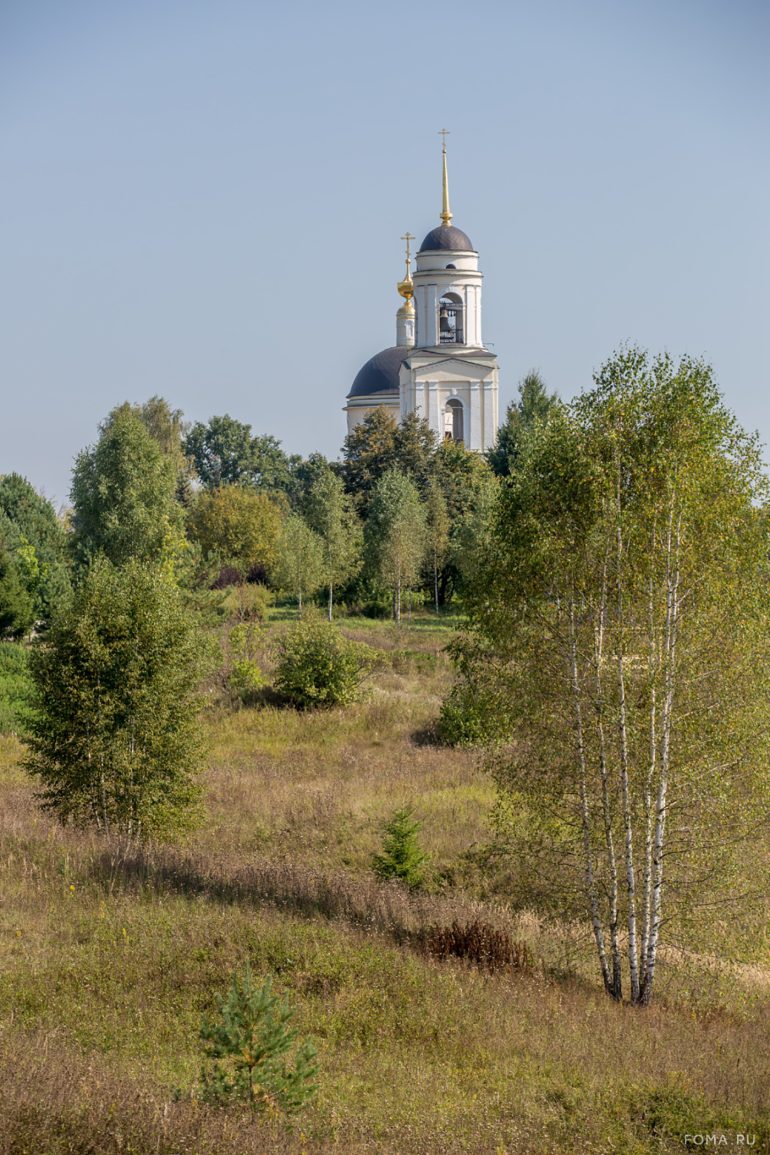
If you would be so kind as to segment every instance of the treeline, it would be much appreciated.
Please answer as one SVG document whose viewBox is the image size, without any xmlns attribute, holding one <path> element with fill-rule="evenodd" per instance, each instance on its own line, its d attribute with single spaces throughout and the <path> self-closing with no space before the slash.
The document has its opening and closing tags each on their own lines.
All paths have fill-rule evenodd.
<svg viewBox="0 0 770 1155">
<path fill-rule="evenodd" d="M 511 407 L 496 450 L 486 459 L 453 442 L 440 443 L 425 421 L 412 415 L 398 425 L 384 410 L 375 410 L 346 438 L 340 461 L 286 454 L 275 437 L 254 434 L 250 426 L 225 414 L 191 426 L 161 398 L 115 408 L 100 426 L 98 441 L 76 457 L 71 490 L 71 508 L 59 519 L 50 504 L 17 474 L 0 477 L 0 636 L 22 637 L 36 625 L 42 629 L 73 580 L 100 554 L 118 567 L 132 560 L 167 565 L 179 584 L 192 589 L 261 582 L 294 599 L 300 609 L 306 600 L 323 595 L 330 619 L 336 602 L 372 612 L 390 611 L 398 621 L 407 592 L 431 602 L 437 611 L 460 593 L 495 499 L 498 475 L 508 472 L 509 452 L 523 415 L 552 403 L 537 376 L 530 376 L 520 403 Z"/>
</svg>

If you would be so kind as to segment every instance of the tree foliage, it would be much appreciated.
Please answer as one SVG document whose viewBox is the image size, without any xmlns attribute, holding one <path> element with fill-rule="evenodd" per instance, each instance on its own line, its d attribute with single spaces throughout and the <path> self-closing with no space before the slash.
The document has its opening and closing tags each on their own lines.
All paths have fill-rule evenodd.
<svg viewBox="0 0 770 1155">
<path fill-rule="evenodd" d="M 758 828 L 768 737 L 768 682 L 767 526 L 760 508 L 766 492 L 757 447 L 724 408 L 707 365 L 684 358 L 679 364 L 632 349 L 614 356 L 596 376 L 596 387 L 574 404 L 532 424 L 520 443 L 518 465 L 501 494 L 500 514 L 472 606 L 473 627 L 499 660 L 512 711 L 514 746 L 494 760 L 499 781 L 536 819 L 546 850 L 563 863 L 572 862 L 592 929 L 605 989 L 620 999 L 625 969 L 632 1002 L 646 1004 L 652 995 L 667 894 L 669 921 L 724 901 L 739 840 Z"/>
<path fill-rule="evenodd" d="M 372 866 L 376 874 L 384 880 L 396 879 L 415 889 L 421 886 L 424 879 L 424 868 L 428 857 L 420 850 L 418 835 L 421 828 L 420 822 L 413 817 L 413 812 L 408 806 L 397 809 L 384 827 L 382 853 L 375 854 L 372 861 Z"/>
<path fill-rule="evenodd" d="M 23 578 L 16 560 L 11 553 L 0 545 L 0 638 L 21 638 L 30 631 L 35 617 L 35 604 Z"/>
<path fill-rule="evenodd" d="M 72 488 L 74 544 L 76 556 L 81 563 L 86 563 L 101 552 L 115 565 L 121 565 L 132 559 L 152 563 L 170 560 L 179 552 L 182 540 L 182 515 L 176 499 L 177 472 L 173 459 L 166 454 L 134 408 L 126 403 L 113 410 L 101 427 L 97 444 L 79 454 L 73 472 Z"/>
<path fill-rule="evenodd" d="M 216 489 L 200 491 L 192 503 L 188 513 L 188 525 L 191 539 L 199 545 L 204 555 L 220 565 L 233 567 L 243 579 L 252 572 L 265 573 L 275 564 L 281 530 L 281 513 L 275 503 L 267 496 L 243 485 L 229 484 Z"/>
<path fill-rule="evenodd" d="M 297 1031 L 290 1026 L 295 1012 L 273 993 L 270 977 L 260 986 L 255 985 L 248 965 L 242 976 L 235 975 L 229 991 L 220 1004 L 218 1017 L 215 1021 L 203 1020 L 200 1033 L 205 1059 L 201 1074 L 201 1099 L 219 1106 L 237 1100 L 245 1100 L 254 1110 L 274 1115 L 294 1113 L 303 1108 L 316 1092 L 317 1051 L 309 1040 L 299 1041 Z"/>
<path fill-rule="evenodd" d="M 4 547 L 13 561 L 22 585 L 33 601 L 33 616 L 36 621 L 45 623 L 57 603 L 65 597 L 70 583 L 67 559 L 67 541 L 65 529 L 49 501 L 35 490 L 29 482 L 17 473 L 0 476 L 0 547 Z"/>
<path fill-rule="evenodd" d="M 495 445 L 487 455 L 491 467 L 498 476 L 508 476 L 516 467 L 520 457 L 521 446 L 527 430 L 537 421 L 546 420 L 559 401 L 556 393 L 549 393 L 539 373 L 534 370 L 528 373 L 519 384 L 519 400 L 513 402 L 508 406 L 503 424 L 498 431 Z"/>
<path fill-rule="evenodd" d="M 348 704 L 357 699 L 363 681 L 372 668 L 373 655 L 369 646 L 346 639 L 332 623 L 315 620 L 303 620 L 294 624 L 281 639 L 279 644 L 275 680 L 275 688 L 296 706 L 304 709 Z"/>
<path fill-rule="evenodd" d="M 299 514 L 289 514 L 284 521 L 277 549 L 277 558 L 273 565 L 271 573 L 273 583 L 296 598 L 298 609 L 301 614 L 303 598 L 312 597 L 325 583 L 324 542 Z"/>
<path fill-rule="evenodd" d="M 197 625 L 183 605 L 179 591 L 163 572 L 132 560 L 120 569 L 101 557 L 91 565 L 71 599 L 54 618 L 47 641 L 33 653 L 31 665 L 36 694 L 36 713 L 30 725 L 28 769 L 40 782 L 42 804 L 65 823 L 92 824 L 105 831 L 136 839 L 170 834 L 194 821 L 199 791 L 195 781 L 200 762 L 197 686 L 201 676 L 203 656 Z"/>
<path fill-rule="evenodd" d="M 250 424 L 239 422 L 226 414 L 211 418 L 207 424 L 199 422 L 193 425 L 185 439 L 185 451 L 193 461 L 198 476 L 205 489 L 216 489 L 230 485 L 249 485 L 269 493 L 288 492 L 292 487 L 292 468 L 297 459 L 290 459 L 281 448 L 280 442 L 271 435 L 253 435 Z"/>
<path fill-rule="evenodd" d="M 361 568 L 363 532 L 360 521 L 339 477 L 328 468 L 319 472 L 308 493 L 306 505 L 308 523 L 318 536 L 322 544 L 322 563 L 323 583 L 328 593 L 328 618 L 332 621 L 335 590 L 355 576 Z"/>
<path fill-rule="evenodd" d="M 365 528 L 367 564 L 371 572 L 392 595 L 393 620 L 400 623 L 403 593 L 417 583 L 425 556 L 427 540 L 426 515 L 417 490 L 409 478 L 392 467 L 380 478 L 374 489 Z"/>
</svg>

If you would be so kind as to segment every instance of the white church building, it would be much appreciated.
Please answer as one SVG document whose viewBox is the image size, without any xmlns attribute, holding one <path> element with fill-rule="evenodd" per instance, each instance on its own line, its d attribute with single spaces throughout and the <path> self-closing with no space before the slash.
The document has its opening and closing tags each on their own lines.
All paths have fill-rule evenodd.
<svg viewBox="0 0 770 1155">
<path fill-rule="evenodd" d="M 440 438 L 457 440 L 472 450 L 482 452 L 494 446 L 498 424 L 499 387 L 497 357 L 484 347 L 482 333 L 482 279 L 478 255 L 466 233 L 452 225 L 448 188 L 446 144 L 442 148 L 443 199 L 440 225 L 429 232 L 417 252 L 414 275 L 411 269 L 410 234 L 406 233 L 406 277 L 397 285 L 404 302 L 397 312 L 396 344 L 374 355 L 359 371 L 348 394 L 345 410 L 349 432 L 377 407 L 384 407 L 399 422 L 412 412 L 425 419 Z"/>
</svg>

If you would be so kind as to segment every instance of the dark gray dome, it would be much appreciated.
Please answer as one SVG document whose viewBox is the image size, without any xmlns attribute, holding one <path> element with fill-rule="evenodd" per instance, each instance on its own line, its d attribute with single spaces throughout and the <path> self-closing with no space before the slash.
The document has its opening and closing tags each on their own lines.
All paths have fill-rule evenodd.
<svg viewBox="0 0 770 1155">
<path fill-rule="evenodd" d="M 475 251 L 469 238 L 463 231 L 455 227 L 442 224 L 430 231 L 424 239 L 419 251 Z"/>
<path fill-rule="evenodd" d="M 404 346 L 396 346 L 382 350 L 367 361 L 354 379 L 348 398 L 360 397 L 389 392 L 399 392 L 399 373 L 401 365 L 411 352 L 411 348 Z"/>
</svg>

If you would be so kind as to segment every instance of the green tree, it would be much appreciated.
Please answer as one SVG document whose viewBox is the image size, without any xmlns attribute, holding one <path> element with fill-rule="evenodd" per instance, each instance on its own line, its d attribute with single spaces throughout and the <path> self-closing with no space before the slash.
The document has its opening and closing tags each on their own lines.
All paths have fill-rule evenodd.
<svg viewBox="0 0 770 1155">
<path fill-rule="evenodd" d="M 201 759 L 197 689 L 202 673 L 203 654 L 197 624 L 184 607 L 179 590 L 164 572 L 132 560 L 120 569 L 101 557 L 88 569 L 70 601 L 54 618 L 46 643 L 33 652 L 31 666 L 35 690 L 35 715 L 29 727 L 27 769 L 40 781 L 42 804 L 64 823 L 88 824 L 133 839 L 167 835 L 190 824 L 196 817 L 199 792 L 195 778 Z"/>
<path fill-rule="evenodd" d="M 101 427 L 97 445 L 79 454 L 73 472 L 72 488 L 74 543 L 77 559 L 84 564 L 101 551 L 116 566 L 133 559 L 149 562 L 169 561 L 179 554 L 183 544 L 181 511 L 175 497 L 177 477 L 173 460 L 165 454 L 131 405 L 124 404 L 114 409 Z"/>
<path fill-rule="evenodd" d="M 346 436 L 343 447 L 343 459 L 341 474 L 345 488 L 352 497 L 359 512 L 365 516 L 370 497 L 379 476 L 396 463 L 397 423 L 391 414 L 383 407 L 377 407 Z"/>
<path fill-rule="evenodd" d="M 289 592 L 297 598 L 298 609 L 301 615 L 303 596 L 312 597 L 324 584 L 324 543 L 299 514 L 289 514 L 283 524 L 277 550 L 277 557 L 271 571 L 272 580 L 280 588 Z"/>
<path fill-rule="evenodd" d="M 237 421 L 227 415 L 211 417 L 207 424 L 197 422 L 189 431 L 184 442 L 186 454 L 193 460 L 197 474 L 206 489 L 215 489 L 229 485 L 250 485 L 269 493 L 290 492 L 292 488 L 292 469 L 299 459 L 290 459 L 281 448 L 280 441 L 269 435 L 253 436 L 250 425 Z"/>
<path fill-rule="evenodd" d="M 281 529 L 281 513 L 273 501 L 265 495 L 244 485 L 224 485 L 217 489 L 201 491 L 194 500 L 188 514 L 188 528 L 191 539 L 200 546 L 204 556 L 224 566 L 233 566 L 243 578 L 255 571 L 269 571 L 276 560 Z"/>
<path fill-rule="evenodd" d="M 394 448 L 394 463 L 398 469 L 412 480 L 421 494 L 426 494 L 438 445 L 438 438 L 426 419 L 412 413 L 404 418 L 396 428 Z"/>
<path fill-rule="evenodd" d="M 189 501 L 191 492 L 190 484 L 194 471 L 193 463 L 185 451 L 185 439 L 188 427 L 181 409 L 172 409 L 167 401 L 158 395 L 154 395 L 141 405 L 133 406 L 134 410 L 165 455 L 173 462 L 176 473 L 176 496 L 184 505 Z"/>
<path fill-rule="evenodd" d="M 517 469 L 501 492 L 501 513 L 471 608 L 472 625 L 500 662 L 512 708 L 512 745 L 495 760 L 497 779 L 549 835 L 543 846 L 562 863 L 572 863 L 591 925 L 604 987 L 615 998 L 621 998 L 625 968 L 631 1002 L 645 1005 L 652 997 L 664 912 L 664 876 L 670 925 L 714 910 L 734 883 L 740 841 L 757 832 L 767 780 L 768 576 L 767 522 L 761 509 L 767 488 L 756 443 L 742 432 L 722 404 L 709 367 L 685 357 L 679 364 L 632 349 L 616 355 L 598 372 L 594 391 L 532 426 L 522 441 Z"/>
<path fill-rule="evenodd" d="M 34 623 L 35 613 L 34 601 L 19 571 L 19 567 L 14 557 L 0 545 L 0 637 L 20 638 L 28 633 Z"/>
<path fill-rule="evenodd" d="M 363 531 L 349 496 L 345 492 L 342 481 L 329 469 L 320 472 L 311 486 L 306 503 L 308 523 L 322 541 L 323 584 L 328 592 L 328 619 L 332 621 L 335 590 L 356 575 L 361 568 Z"/>
<path fill-rule="evenodd" d="M 397 469 L 391 468 L 380 479 L 374 489 L 365 529 L 367 563 L 371 572 L 392 594 L 393 619 L 400 624 L 403 592 L 416 584 L 426 552 L 426 514 L 415 485 Z"/>
<path fill-rule="evenodd" d="M 47 622 L 53 609 L 66 597 L 70 584 L 69 568 L 67 562 L 67 536 L 63 525 L 49 501 L 35 490 L 26 479 L 17 474 L 0 475 L 0 542 L 17 561 L 21 579 L 34 602 L 34 615 L 37 622 Z"/>
<path fill-rule="evenodd" d="M 516 466 L 519 459 L 521 444 L 526 431 L 535 421 L 547 419 L 553 408 L 560 403 L 555 393 L 549 393 L 539 373 L 534 370 L 528 373 L 519 384 L 519 400 L 511 403 L 507 409 L 505 419 L 498 432 L 495 446 L 488 453 L 488 459 L 495 473 L 499 476 L 508 476 Z"/>
<path fill-rule="evenodd" d="M 229 991 L 221 1002 L 217 1021 L 203 1020 L 200 1033 L 205 1059 L 201 1074 L 201 1099 L 214 1104 L 226 1104 L 235 1100 L 246 1100 L 254 1110 L 277 1114 L 292 1114 L 305 1106 L 317 1090 L 317 1051 L 309 1040 L 299 1042 L 297 1031 L 290 1026 L 295 1012 L 273 993 L 270 977 L 259 987 L 254 984 L 248 965 L 242 977 L 235 976 Z"/>
<path fill-rule="evenodd" d="M 446 604 L 457 591 L 462 592 L 475 573 L 475 559 L 489 530 L 497 496 L 498 481 L 484 457 L 453 441 L 445 441 L 438 447 L 433 464 L 433 475 L 446 501 L 448 524 L 448 541 L 443 563 L 438 574 L 439 604 Z"/>
<path fill-rule="evenodd" d="M 450 526 L 447 503 L 438 480 L 434 475 L 429 483 L 426 501 L 427 553 L 432 575 L 435 609 L 438 615 L 440 607 L 439 586 L 439 576 L 449 552 L 449 532 Z"/>
<path fill-rule="evenodd" d="M 383 829 L 383 853 L 373 855 L 372 865 L 376 874 L 384 880 L 396 879 L 415 889 L 422 885 L 424 878 L 424 867 L 428 857 L 420 849 L 418 835 L 421 828 L 420 822 L 414 819 L 412 810 L 408 807 L 398 808 Z"/>
</svg>

